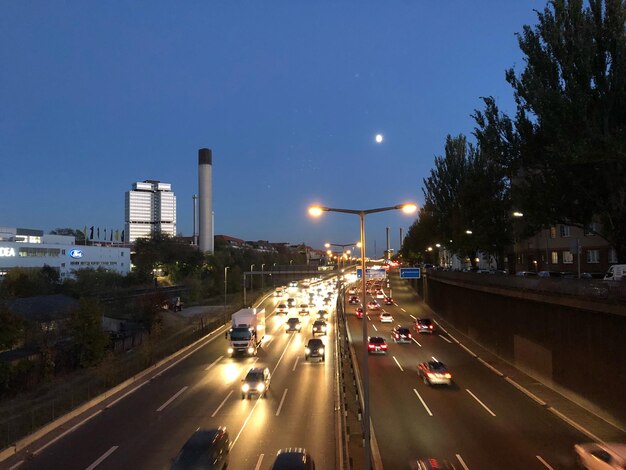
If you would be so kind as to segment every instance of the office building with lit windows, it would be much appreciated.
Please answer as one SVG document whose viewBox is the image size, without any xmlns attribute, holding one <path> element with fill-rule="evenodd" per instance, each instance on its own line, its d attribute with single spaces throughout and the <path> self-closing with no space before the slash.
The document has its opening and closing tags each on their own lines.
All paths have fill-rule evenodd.
<svg viewBox="0 0 626 470">
<path fill-rule="evenodd" d="M 132 243 L 139 238 L 148 238 L 154 233 L 168 234 L 172 237 L 176 235 L 176 197 L 171 188 L 171 184 L 153 180 L 146 180 L 142 182 L 137 182 L 132 185 L 132 190 L 126 192 L 125 203 L 125 228 L 128 242 Z"/>
</svg>

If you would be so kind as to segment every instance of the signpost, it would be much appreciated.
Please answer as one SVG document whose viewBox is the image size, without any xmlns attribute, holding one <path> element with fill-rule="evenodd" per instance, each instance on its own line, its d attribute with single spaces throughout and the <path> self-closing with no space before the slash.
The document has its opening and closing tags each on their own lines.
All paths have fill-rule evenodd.
<svg viewBox="0 0 626 470">
<path fill-rule="evenodd" d="M 386 277 L 386 273 L 385 269 L 380 269 L 366 268 L 366 278 L 369 279 L 383 279 Z M 360 280 L 362 277 L 362 269 L 357 269 L 357 276 Z"/>
<path fill-rule="evenodd" d="M 403 279 L 417 279 L 421 278 L 421 268 L 400 268 L 400 278 Z"/>
</svg>

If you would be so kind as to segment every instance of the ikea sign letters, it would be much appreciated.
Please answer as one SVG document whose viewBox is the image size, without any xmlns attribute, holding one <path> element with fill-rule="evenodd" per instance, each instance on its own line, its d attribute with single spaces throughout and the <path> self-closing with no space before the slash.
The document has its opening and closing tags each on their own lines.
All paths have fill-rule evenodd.
<svg viewBox="0 0 626 470">
<path fill-rule="evenodd" d="M 79 249 L 73 249 L 69 251 L 69 256 L 75 259 L 78 259 L 83 257 L 84 255 L 83 251 Z"/>
<path fill-rule="evenodd" d="M 0 247 L 0 257 L 14 257 L 16 256 L 15 251 L 15 249 L 11 247 Z"/>
</svg>

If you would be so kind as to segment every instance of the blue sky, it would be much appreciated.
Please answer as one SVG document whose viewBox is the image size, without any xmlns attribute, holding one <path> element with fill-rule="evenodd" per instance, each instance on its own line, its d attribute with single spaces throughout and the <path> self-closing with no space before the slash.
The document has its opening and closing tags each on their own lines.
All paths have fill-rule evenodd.
<svg viewBox="0 0 626 470">
<path fill-rule="evenodd" d="M 124 195 L 133 182 L 154 179 L 171 183 L 177 197 L 178 231 L 189 236 L 192 231 L 192 195 L 197 193 L 197 150 L 203 146 L 213 149 L 215 232 L 249 240 L 287 241 L 321 247 L 325 241 L 348 244 L 359 237 L 358 217 L 331 213 L 312 221 L 305 210 L 314 201 L 331 207 L 365 209 L 388 206 L 407 201 L 423 202 L 422 179 L 428 175 L 436 155 L 442 155 L 446 135 L 471 134 L 473 110 L 482 108 L 481 96 L 494 96 L 503 112 L 514 114 L 512 90 L 503 77 L 510 66 L 520 73 L 524 64 L 515 35 L 525 24 L 536 25 L 536 12 L 545 8 L 546 0 L 457 0 L 325 1 L 321 0 L 142 2 L 120 1 L 40 1 L 0 2 L 0 226 L 45 229 L 90 226 L 124 228 Z M 398 211 L 371 215 L 366 220 L 368 255 L 381 254 L 385 243 L 385 227 L 391 227 L 392 248 L 398 249 L 400 226 L 406 231 L 414 220 Z M 373 141 L 377 132 L 385 135 L 382 145 Z"/>
</svg>

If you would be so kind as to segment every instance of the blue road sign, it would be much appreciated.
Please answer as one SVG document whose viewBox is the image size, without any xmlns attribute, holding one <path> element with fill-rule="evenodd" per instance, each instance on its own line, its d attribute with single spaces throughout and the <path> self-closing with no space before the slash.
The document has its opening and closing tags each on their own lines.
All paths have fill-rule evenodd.
<svg viewBox="0 0 626 470">
<path fill-rule="evenodd" d="M 400 278 L 409 279 L 409 278 L 413 279 L 417 279 L 421 278 L 421 268 L 400 268 Z"/>
<path fill-rule="evenodd" d="M 385 278 L 386 272 L 384 269 L 374 269 L 366 268 L 366 278 L 370 279 L 373 278 Z M 357 278 L 361 279 L 362 275 L 362 269 L 358 268 L 357 269 Z"/>
</svg>

